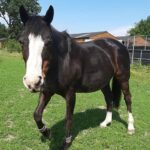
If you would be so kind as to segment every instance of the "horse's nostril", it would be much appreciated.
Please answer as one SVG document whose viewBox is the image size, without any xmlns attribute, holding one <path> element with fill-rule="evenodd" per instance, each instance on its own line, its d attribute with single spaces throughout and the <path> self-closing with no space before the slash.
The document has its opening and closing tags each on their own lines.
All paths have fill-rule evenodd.
<svg viewBox="0 0 150 150">
<path fill-rule="evenodd" d="M 35 85 L 35 86 L 39 86 L 41 82 L 42 77 L 40 76 L 38 76 L 39 80 Z"/>
<path fill-rule="evenodd" d="M 22 78 L 25 80 L 26 80 L 26 77 Z"/>
<path fill-rule="evenodd" d="M 40 76 L 38 76 L 41 81 L 42 77 Z"/>
<path fill-rule="evenodd" d="M 31 87 L 32 86 L 28 85 L 28 88 L 31 89 Z"/>
</svg>

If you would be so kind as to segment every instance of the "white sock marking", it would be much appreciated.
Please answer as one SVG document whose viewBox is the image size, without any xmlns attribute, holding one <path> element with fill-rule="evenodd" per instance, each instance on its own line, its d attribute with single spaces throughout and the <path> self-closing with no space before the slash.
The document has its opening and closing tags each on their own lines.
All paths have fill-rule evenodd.
<svg viewBox="0 0 150 150">
<path fill-rule="evenodd" d="M 100 127 L 104 128 L 102 127 L 107 127 L 108 124 L 112 122 L 112 112 L 107 111 L 106 117 L 104 121 L 100 124 Z"/>
<path fill-rule="evenodd" d="M 128 112 L 128 132 L 129 134 L 133 134 L 135 132 L 134 123 L 134 119 L 132 113 Z"/>
</svg>

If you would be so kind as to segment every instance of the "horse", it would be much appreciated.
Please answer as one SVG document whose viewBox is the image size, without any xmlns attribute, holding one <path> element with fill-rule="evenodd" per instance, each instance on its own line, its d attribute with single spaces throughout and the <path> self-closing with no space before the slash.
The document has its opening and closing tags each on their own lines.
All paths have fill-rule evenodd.
<svg viewBox="0 0 150 150">
<path fill-rule="evenodd" d="M 121 94 L 123 93 L 125 102 L 127 107 L 128 117 L 128 133 L 131 134 L 135 133 L 134 122 L 131 106 L 131 93 L 129 88 L 130 70 L 130 62 L 128 50 L 125 46 L 118 41 L 110 38 L 104 38 L 83 43 L 78 43 L 66 32 L 61 32 L 57 30 L 51 25 L 54 15 L 54 8 L 50 5 L 45 15 L 46 16 L 29 15 L 24 6 L 21 6 L 19 11 L 21 20 L 24 26 L 23 30 L 20 35 L 19 40 L 22 47 L 22 53 L 26 68 L 25 74 L 23 78 L 23 84 L 31 93 L 40 92 L 39 102 L 34 112 L 34 119 L 40 132 L 48 139 L 51 133 L 42 120 L 42 115 L 43 111 L 53 95 L 56 94 L 61 95 L 65 100 L 66 104 L 65 127 L 65 137 L 62 145 L 62 149 L 67 149 L 70 145 L 72 141 L 71 127 L 72 127 L 73 114 L 76 100 L 76 93 L 80 93 L 93 92 L 99 90 L 103 93 L 106 102 L 107 110 L 105 119 L 100 125 L 100 127 L 105 127 L 112 122 L 112 107 L 119 108 Z"/>
</svg>

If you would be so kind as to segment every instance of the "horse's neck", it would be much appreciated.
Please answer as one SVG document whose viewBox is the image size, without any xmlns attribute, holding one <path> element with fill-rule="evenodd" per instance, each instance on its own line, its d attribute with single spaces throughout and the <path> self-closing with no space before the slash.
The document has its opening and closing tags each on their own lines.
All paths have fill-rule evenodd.
<svg viewBox="0 0 150 150">
<path fill-rule="evenodd" d="M 64 32 L 60 32 L 56 30 L 56 29 L 52 27 L 52 34 L 54 41 L 54 49 L 55 47 L 56 55 L 61 58 L 63 59 L 61 60 L 66 59 L 63 61 L 69 62 L 70 60 L 71 54 L 75 53 L 79 53 L 78 52 L 81 48 L 80 49 L 80 44 L 75 41 L 75 40 L 70 37 L 68 33 Z"/>
</svg>

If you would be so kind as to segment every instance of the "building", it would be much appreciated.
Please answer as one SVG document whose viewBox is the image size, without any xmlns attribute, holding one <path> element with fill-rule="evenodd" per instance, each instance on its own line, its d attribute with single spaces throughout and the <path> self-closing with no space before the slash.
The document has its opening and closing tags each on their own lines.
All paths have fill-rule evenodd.
<svg viewBox="0 0 150 150">
<path fill-rule="evenodd" d="M 119 36 L 121 37 L 117 37 L 119 41 L 124 43 L 125 46 L 130 47 L 134 47 L 132 46 L 137 47 L 150 47 L 150 36 Z"/>
<path fill-rule="evenodd" d="M 72 39 L 73 38 L 78 42 L 86 42 L 98 39 L 103 38 L 112 38 L 118 40 L 117 38 L 110 33 L 106 31 L 102 31 L 104 32 L 93 32 L 85 33 L 75 34 L 71 34 Z"/>
</svg>

